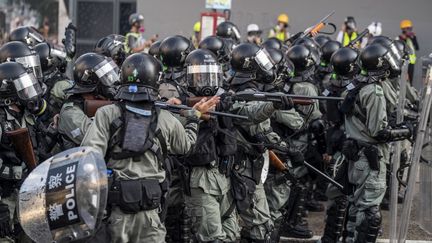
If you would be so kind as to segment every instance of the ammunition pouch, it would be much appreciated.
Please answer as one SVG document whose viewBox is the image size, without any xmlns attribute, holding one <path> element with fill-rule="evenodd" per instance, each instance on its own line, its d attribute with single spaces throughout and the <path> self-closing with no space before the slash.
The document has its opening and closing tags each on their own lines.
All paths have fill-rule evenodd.
<svg viewBox="0 0 432 243">
<path fill-rule="evenodd" d="M 119 207 L 124 213 L 129 214 L 134 214 L 143 211 L 152 210 L 161 207 L 161 200 L 163 193 L 163 189 L 167 191 L 167 188 L 163 188 L 159 183 L 158 180 L 152 179 L 140 179 L 138 180 L 122 180 L 113 182 L 108 195 L 108 204 L 115 205 Z"/>
<path fill-rule="evenodd" d="M 236 207 L 239 213 L 243 213 L 244 212 L 248 209 L 252 207 L 253 203 L 253 196 L 256 189 L 256 185 L 254 180 L 248 177 L 240 175 L 240 174 L 234 171 L 231 175 L 231 192 L 236 204 Z"/>
</svg>

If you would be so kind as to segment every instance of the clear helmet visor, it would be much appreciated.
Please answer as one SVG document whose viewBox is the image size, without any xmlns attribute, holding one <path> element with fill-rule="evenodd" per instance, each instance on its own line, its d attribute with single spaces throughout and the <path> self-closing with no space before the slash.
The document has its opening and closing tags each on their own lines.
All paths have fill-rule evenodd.
<svg viewBox="0 0 432 243">
<path fill-rule="evenodd" d="M 275 65 L 274 61 L 269 54 L 266 49 L 260 49 L 256 54 L 254 58 L 259 67 L 264 70 L 267 71 L 271 70 Z"/>
<path fill-rule="evenodd" d="M 236 27 L 232 27 L 231 29 L 234 34 L 234 35 L 238 41 L 239 39 L 240 41 L 241 36 L 239 31 Z"/>
<path fill-rule="evenodd" d="M 192 65 L 188 66 L 186 72 L 187 80 L 189 87 L 199 87 L 197 88 L 206 87 L 221 87 L 223 82 L 223 74 L 221 65 L 217 64 L 205 64 L 201 65 Z"/>
<path fill-rule="evenodd" d="M 97 76 L 103 85 L 110 87 L 112 86 L 120 81 L 119 69 L 118 67 L 114 61 L 110 59 L 106 59 L 95 67 L 94 69 Z"/>
<path fill-rule="evenodd" d="M 398 62 L 401 62 L 402 60 L 402 55 L 398 48 L 397 47 L 394 42 L 389 46 L 389 47 L 391 51 L 395 57 Z"/>
<path fill-rule="evenodd" d="M 22 64 L 25 67 L 28 72 L 32 72 L 34 75 L 38 80 L 42 80 L 43 78 L 43 73 L 42 68 L 40 62 L 39 56 L 36 53 L 35 55 L 31 55 L 22 57 L 15 58 L 15 62 Z"/>
<path fill-rule="evenodd" d="M 391 52 L 387 52 L 385 55 L 385 59 L 387 60 L 389 64 L 391 69 L 394 71 L 398 71 L 402 70 L 400 68 L 400 63 Z"/>
<path fill-rule="evenodd" d="M 43 90 L 37 79 L 35 78 L 33 74 L 29 73 L 25 73 L 21 75 L 16 79 L 14 81 L 13 79 L 13 83 L 17 92 L 18 97 L 22 100 L 29 100 L 35 97 L 43 94 Z"/>
<path fill-rule="evenodd" d="M 108 190 L 107 175 L 107 169 L 102 155 L 94 149 L 89 147 L 77 147 L 63 152 L 54 156 L 37 166 L 27 177 L 20 188 L 18 199 L 18 214 L 21 226 L 27 235 L 35 242 L 69 242 L 85 238 L 94 235 L 103 217 L 103 213 L 106 206 Z"/>
</svg>

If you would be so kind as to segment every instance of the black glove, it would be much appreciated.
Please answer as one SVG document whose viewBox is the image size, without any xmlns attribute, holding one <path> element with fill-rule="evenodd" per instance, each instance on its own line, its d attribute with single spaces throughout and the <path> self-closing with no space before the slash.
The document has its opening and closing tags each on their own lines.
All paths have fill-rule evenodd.
<svg viewBox="0 0 432 243">
<path fill-rule="evenodd" d="M 302 166 L 305 160 L 303 154 L 298 150 L 293 149 L 289 149 L 288 153 L 287 153 L 290 158 L 291 162 L 294 167 Z"/>
<path fill-rule="evenodd" d="M 294 107 L 294 103 L 293 103 L 292 99 L 286 96 L 281 96 L 281 100 L 273 103 L 274 108 L 278 110 L 289 110 L 293 108 Z"/>
<path fill-rule="evenodd" d="M 4 238 L 7 236 L 12 236 L 13 233 L 10 222 L 10 212 L 8 206 L 9 205 L 3 204 L 5 203 L 0 202 L 0 238 Z"/>
</svg>

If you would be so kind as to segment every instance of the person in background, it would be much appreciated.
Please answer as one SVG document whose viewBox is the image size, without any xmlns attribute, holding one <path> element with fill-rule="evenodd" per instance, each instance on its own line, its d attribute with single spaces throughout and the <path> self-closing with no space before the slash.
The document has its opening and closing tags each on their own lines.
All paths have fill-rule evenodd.
<svg viewBox="0 0 432 243">
<path fill-rule="evenodd" d="M 399 36 L 399 39 L 405 42 L 408 47 L 410 51 L 409 57 L 408 74 L 410 83 L 412 84 L 413 77 L 414 73 L 414 69 L 416 61 L 416 54 L 415 52 L 419 50 L 419 46 L 417 40 L 416 35 L 413 31 L 413 24 L 411 20 L 405 19 L 401 21 L 400 26 L 402 32 Z"/>
<path fill-rule="evenodd" d="M 344 24 L 342 26 L 341 30 L 340 30 L 336 39 L 337 41 L 341 43 L 343 47 L 347 46 L 352 40 L 356 39 L 358 35 L 357 30 L 356 22 L 353 16 L 348 16 L 345 20 Z"/>
<path fill-rule="evenodd" d="M 373 38 L 377 36 L 381 36 L 382 32 L 382 23 L 373 21 L 368 27 L 369 33 L 363 39 L 362 37 L 361 48 L 367 47 L 366 46 L 371 42 Z"/>
<path fill-rule="evenodd" d="M 261 36 L 262 32 L 257 24 L 249 24 L 247 27 L 247 37 L 246 42 L 251 43 L 253 43 L 259 45 L 262 43 L 262 40 Z"/>
<path fill-rule="evenodd" d="M 277 25 L 271 29 L 270 30 L 268 38 L 269 36 L 269 38 L 274 37 L 275 37 L 281 41 L 284 41 L 291 37 L 289 31 L 288 33 L 289 22 L 289 18 L 287 14 L 283 13 L 279 15 L 277 19 Z"/>
<path fill-rule="evenodd" d="M 129 23 L 131 26 L 130 32 L 126 34 L 125 39 L 125 45 L 124 43 L 126 53 L 132 53 L 143 52 L 145 49 L 150 47 L 153 42 L 155 42 L 158 37 L 158 35 L 153 35 L 149 41 L 148 39 L 148 41 L 144 39 L 143 34 L 145 30 L 144 25 L 144 19 L 143 15 L 136 13 L 130 15 L 129 19 Z"/>
<path fill-rule="evenodd" d="M 201 22 L 199 21 L 195 22 L 195 23 L 193 27 L 193 35 L 191 36 L 191 40 L 195 48 L 198 48 L 198 46 L 201 40 Z"/>
</svg>

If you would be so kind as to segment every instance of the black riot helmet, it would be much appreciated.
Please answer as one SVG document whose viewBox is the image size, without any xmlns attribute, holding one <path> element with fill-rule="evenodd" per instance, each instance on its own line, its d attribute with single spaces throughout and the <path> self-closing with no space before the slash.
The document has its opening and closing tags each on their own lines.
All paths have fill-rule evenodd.
<svg viewBox="0 0 432 243">
<path fill-rule="evenodd" d="M 268 50 L 264 48 L 260 48 L 256 45 L 251 43 L 243 43 L 234 48 L 231 54 L 231 64 L 232 68 L 235 72 L 244 73 L 248 73 L 252 75 L 257 81 L 267 83 L 271 83 L 275 80 L 276 76 L 276 64 Z M 276 57 L 277 54 L 273 52 Z"/>
<path fill-rule="evenodd" d="M 332 56 L 330 60 L 331 65 L 333 66 L 333 70 L 338 76 L 342 77 L 351 78 L 353 77 L 360 72 L 360 69 L 358 61 L 358 57 L 359 55 L 357 51 L 351 48 L 345 47 L 343 47 L 336 51 Z"/>
<path fill-rule="evenodd" d="M 217 58 L 211 51 L 203 49 L 198 49 L 191 52 L 187 57 L 185 62 L 186 68 L 186 78 L 188 86 L 188 90 L 198 96 L 212 96 L 216 94 L 219 87 L 222 87 L 223 81 L 223 77 L 222 66 L 217 62 Z"/>
<path fill-rule="evenodd" d="M 287 57 L 291 60 L 294 65 L 294 70 L 296 75 L 309 70 L 319 63 L 320 58 L 317 52 L 313 51 L 308 47 L 303 45 L 294 45 L 289 49 L 287 53 Z"/>
<path fill-rule="evenodd" d="M 15 29 L 10 33 L 9 38 L 10 41 L 19 41 L 24 43 L 30 46 L 35 46 L 35 45 L 40 43 L 45 42 L 45 40 L 42 34 L 32 26 L 23 26 L 16 29 Z"/>
<path fill-rule="evenodd" d="M 269 54 L 274 63 L 274 69 L 273 67 L 275 77 L 273 83 L 274 86 L 278 86 L 289 80 L 293 75 L 294 73 L 294 66 L 292 62 L 288 59 L 282 50 L 270 48 L 265 48 Z"/>
<path fill-rule="evenodd" d="M 91 93 L 95 92 L 108 98 L 112 98 L 115 93 L 115 86 L 120 82 L 119 69 L 115 62 L 112 59 L 96 53 L 87 53 L 82 55 L 75 61 L 73 69 L 75 85 L 67 91 L 68 93 L 77 94 Z"/>
<path fill-rule="evenodd" d="M 278 39 L 274 37 L 272 37 L 268 39 L 262 43 L 262 47 L 266 48 L 267 49 L 271 48 L 276 49 L 282 49 L 283 45 L 281 41 Z"/>
<path fill-rule="evenodd" d="M 320 47 L 323 47 L 324 44 L 331 40 L 332 39 L 328 36 L 324 35 L 319 35 L 315 37 L 314 40 L 318 43 Z"/>
<path fill-rule="evenodd" d="M 67 64 L 66 58 L 66 54 L 63 50 L 56 48 L 45 42 L 35 45 L 33 50 L 37 53 L 39 57 L 42 70 L 45 73 L 49 73 L 55 69 L 57 67 L 60 71 L 64 72 Z"/>
<path fill-rule="evenodd" d="M 330 62 L 331 57 L 341 46 L 340 42 L 331 40 L 329 41 L 327 41 L 321 48 L 322 54 L 321 58 L 325 65 L 328 65 Z"/>
<path fill-rule="evenodd" d="M 231 22 L 227 21 L 220 23 L 217 27 L 216 31 L 216 35 L 220 37 L 230 39 L 236 41 L 234 42 L 239 42 L 241 37 L 240 33 L 237 26 Z"/>
<path fill-rule="evenodd" d="M 293 44 L 294 45 L 303 45 L 309 47 L 311 49 L 315 49 L 319 51 L 320 49 L 320 45 L 313 39 L 309 37 L 304 37 L 296 40 L 295 41 Z"/>
<path fill-rule="evenodd" d="M 230 61 L 232 69 L 236 72 L 244 72 L 248 73 L 257 71 L 257 65 L 254 65 L 253 60 L 253 59 L 256 54 L 260 49 L 257 45 L 250 43 L 243 43 L 234 48 L 231 54 L 231 61 Z"/>
<path fill-rule="evenodd" d="M 45 110 L 46 106 L 46 102 L 42 98 L 43 92 L 42 88 L 33 73 L 28 73 L 24 66 L 22 64 L 15 62 L 6 62 L 1 64 L 0 65 L 0 78 L 1 82 L 0 91 L 0 96 L 2 100 L 2 105 L 6 105 L 10 104 L 14 101 L 14 97 L 22 105 L 31 113 L 37 115 L 42 114 Z"/>
<path fill-rule="evenodd" d="M 148 54 L 158 59 L 160 59 L 160 46 L 162 42 L 163 41 L 159 40 L 155 42 L 150 46 L 150 47 L 148 51 Z"/>
<path fill-rule="evenodd" d="M 97 42 L 94 48 L 94 52 L 105 56 L 108 57 L 112 58 L 118 66 L 122 66 L 121 65 L 126 57 L 126 53 L 124 47 L 125 37 L 121 35 L 113 34 L 112 34 L 105 37 L 104 37 Z"/>
<path fill-rule="evenodd" d="M 115 98 L 134 102 L 147 101 L 155 101 L 158 95 L 157 93 L 159 81 L 162 73 L 162 67 L 158 59 L 148 54 L 142 53 L 136 53 L 127 57 L 121 68 L 121 86 Z"/>
<path fill-rule="evenodd" d="M 159 49 L 161 58 L 164 65 L 171 68 L 180 67 L 184 67 L 184 62 L 188 54 L 194 49 L 193 45 L 189 39 L 183 36 L 176 35 L 169 37 L 165 38 L 160 45 Z"/>
<path fill-rule="evenodd" d="M 367 72 L 369 76 L 376 77 L 388 77 L 391 71 L 395 71 L 399 70 L 400 72 L 400 67 L 398 62 L 393 55 L 389 49 L 384 46 L 380 44 L 371 44 L 364 48 L 360 54 L 361 68 Z"/>
<path fill-rule="evenodd" d="M 229 57 L 230 51 L 229 47 L 224 39 L 220 37 L 216 36 L 209 36 L 205 38 L 199 43 L 199 48 L 202 49 L 206 49 L 210 51 L 214 54 L 215 54 L 217 58 L 220 63 L 225 63 L 229 61 Z"/>
<path fill-rule="evenodd" d="M 43 77 L 43 74 L 40 61 L 39 56 L 30 49 L 27 45 L 22 42 L 18 41 L 11 41 L 1 46 L 0 51 L 0 62 L 11 61 L 17 62 L 21 64 L 25 67 L 28 72 L 32 72 L 39 81 L 42 81 Z"/>
<path fill-rule="evenodd" d="M 391 39 L 385 36 L 375 36 L 370 43 L 371 44 L 380 44 L 384 46 L 388 49 L 390 50 L 390 51 L 399 62 L 402 62 L 402 54 L 397 47 L 394 41 Z"/>
</svg>

